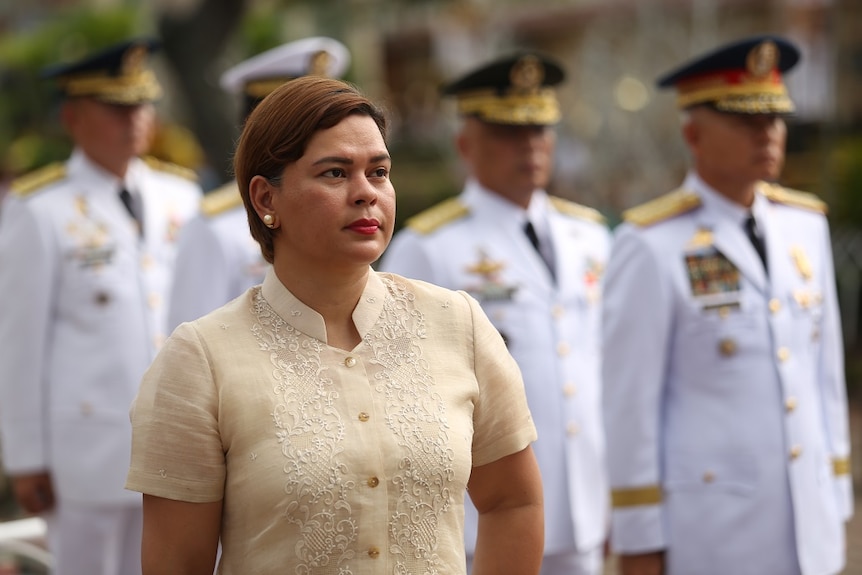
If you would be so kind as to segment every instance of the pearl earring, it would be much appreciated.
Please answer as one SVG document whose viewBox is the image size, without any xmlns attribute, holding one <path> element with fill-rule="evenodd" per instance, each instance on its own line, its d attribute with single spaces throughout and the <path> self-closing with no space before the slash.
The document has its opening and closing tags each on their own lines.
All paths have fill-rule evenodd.
<svg viewBox="0 0 862 575">
<path fill-rule="evenodd" d="M 270 228 L 274 228 L 274 219 L 272 215 L 270 214 L 265 214 L 263 217 L 263 221 L 266 226 Z"/>
</svg>

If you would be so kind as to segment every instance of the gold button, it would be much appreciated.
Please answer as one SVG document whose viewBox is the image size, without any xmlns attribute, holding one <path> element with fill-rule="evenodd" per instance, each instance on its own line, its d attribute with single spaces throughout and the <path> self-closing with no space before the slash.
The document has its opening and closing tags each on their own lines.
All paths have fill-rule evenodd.
<svg viewBox="0 0 862 575">
<path fill-rule="evenodd" d="M 735 340 L 729 338 L 725 338 L 719 341 L 719 350 L 722 356 L 728 357 L 734 355 L 737 349 L 737 345 Z"/>
<path fill-rule="evenodd" d="M 569 354 L 570 350 L 569 344 L 565 342 L 561 342 L 557 344 L 557 352 L 560 357 L 564 357 Z"/>
<path fill-rule="evenodd" d="M 83 416 L 88 417 L 93 414 L 93 409 L 92 405 L 88 402 L 84 402 L 80 405 L 81 413 Z"/>
<path fill-rule="evenodd" d="M 159 307 L 161 303 L 161 296 L 157 293 L 154 292 L 149 294 L 147 299 L 148 301 L 148 305 L 151 309 L 155 309 Z"/>
<path fill-rule="evenodd" d="M 770 312 L 774 314 L 779 312 L 781 308 L 781 301 L 777 298 L 772 298 L 769 302 L 769 308 Z"/>
<path fill-rule="evenodd" d="M 801 308 L 806 309 L 809 307 L 811 298 L 810 294 L 806 290 L 800 289 L 794 291 L 793 296 L 797 303 Z"/>
<path fill-rule="evenodd" d="M 355 357 L 351 356 L 350 356 L 345 359 L 344 364 L 349 368 L 353 367 L 356 365 L 357 361 Z"/>
<path fill-rule="evenodd" d="M 153 267 L 154 263 L 154 260 L 151 255 L 147 254 L 141 257 L 140 264 L 143 270 L 147 270 Z"/>
<path fill-rule="evenodd" d="M 563 387 L 563 392 L 566 397 L 573 397 L 577 392 L 577 387 L 572 383 L 568 383 Z"/>
<path fill-rule="evenodd" d="M 558 304 L 553 306 L 552 311 L 552 315 L 553 317 L 558 319 L 562 317 L 565 313 L 565 308 L 561 305 Z"/>
<path fill-rule="evenodd" d="M 789 349 L 785 347 L 782 347 L 777 350 L 777 357 L 779 361 L 783 362 L 787 361 L 790 357 L 790 353 Z"/>
<path fill-rule="evenodd" d="M 816 328 L 812 330 L 811 337 L 812 341 L 818 341 L 820 337 L 820 333 L 819 329 Z"/>
<path fill-rule="evenodd" d="M 787 412 L 790 413 L 794 411 L 797 405 L 797 399 L 793 396 L 789 396 L 785 401 L 785 407 Z"/>
<path fill-rule="evenodd" d="M 367 480 L 367 485 L 372 488 L 376 488 L 379 484 L 379 479 L 376 477 L 372 477 Z"/>
<path fill-rule="evenodd" d="M 367 422 L 370 418 L 369 414 L 365 412 L 359 412 L 358 417 L 359 421 L 363 422 Z"/>
<path fill-rule="evenodd" d="M 580 431 L 580 427 L 577 423 L 573 422 L 569 422 L 566 427 L 567 434 L 570 436 L 576 436 Z"/>
<path fill-rule="evenodd" d="M 802 447 L 798 445 L 794 445 L 791 449 L 789 455 L 791 460 L 794 460 L 800 457 L 802 453 Z"/>
<path fill-rule="evenodd" d="M 367 553 L 370 558 L 374 559 L 378 558 L 380 554 L 380 550 L 376 547 L 372 547 L 370 548 L 369 548 Z"/>
<path fill-rule="evenodd" d="M 718 314 L 720 319 L 726 319 L 730 314 L 730 307 L 728 306 L 723 306 L 718 309 Z"/>
<path fill-rule="evenodd" d="M 706 471 L 703 475 L 703 479 L 704 483 L 712 483 L 715 479 L 715 474 L 711 471 Z"/>
</svg>

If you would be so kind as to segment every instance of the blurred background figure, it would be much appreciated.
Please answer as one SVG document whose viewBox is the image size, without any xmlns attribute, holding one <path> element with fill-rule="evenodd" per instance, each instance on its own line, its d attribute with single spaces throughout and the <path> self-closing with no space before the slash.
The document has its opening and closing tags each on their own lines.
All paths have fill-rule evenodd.
<svg viewBox="0 0 862 575">
<path fill-rule="evenodd" d="M 784 117 L 795 110 L 782 78 L 800 59 L 796 46 L 777 36 L 758 36 L 727 44 L 686 63 L 659 79 L 659 87 L 676 89 L 678 106 L 683 112 L 682 136 L 692 156 L 692 168 L 680 189 L 624 213 L 625 223 L 617 229 L 605 286 L 604 311 L 604 378 L 609 470 L 613 496 L 612 548 L 619 553 L 622 575 L 762 573 L 801 574 L 838 574 L 845 564 L 845 523 L 853 513 L 848 420 L 841 329 L 825 203 L 814 196 L 775 185 L 784 163 L 786 131 Z"/>
<path fill-rule="evenodd" d="M 127 414 L 141 377 L 164 339 L 176 234 L 198 209 L 200 190 L 183 169 L 139 158 L 149 142 L 155 113 L 151 102 L 160 96 L 161 86 L 146 61 L 157 45 L 151 40 L 132 40 L 71 63 L 58 65 L 45 71 L 45 76 L 55 81 L 63 97 L 61 120 L 76 148 L 67 162 L 50 165 L 15 181 L 0 222 L 0 290 L 4 295 L 0 317 L 0 422 L 4 462 L 18 503 L 25 512 L 44 515 L 56 574 L 100 575 L 140 573 L 141 497 L 122 488 L 130 454 L 131 432 Z"/>
<path fill-rule="evenodd" d="M 384 255 L 380 269 L 471 293 L 503 336 L 524 377 L 528 400 L 540 437 L 534 447 L 542 474 L 546 503 L 543 575 L 601 574 L 608 513 L 600 391 L 600 285 L 609 249 L 609 233 L 599 212 L 545 193 L 551 177 L 555 142 L 554 126 L 561 119 L 555 88 L 565 79 L 562 67 L 551 58 L 529 51 L 491 61 L 444 87 L 444 93 L 455 97 L 462 124 L 455 143 L 469 173 L 463 193 L 410 219 Z M 475 510 L 468 503 L 466 533 L 468 557 L 473 553 L 477 526 Z"/>
<path fill-rule="evenodd" d="M 236 182 L 232 181 L 206 195 L 202 203 L 200 216 L 192 220 L 180 235 L 169 315 L 169 332 L 182 323 L 202 316 L 245 292 L 249 287 L 261 283 L 268 265 L 262 257 L 259 246 L 250 235 L 245 209 Z M 342 43 L 327 37 L 311 37 L 274 48 L 241 63 L 226 71 L 221 78 L 221 87 L 228 92 L 243 98 L 241 124 L 262 99 L 284 82 L 307 75 L 341 78 L 350 64 L 350 53 Z"/>
</svg>

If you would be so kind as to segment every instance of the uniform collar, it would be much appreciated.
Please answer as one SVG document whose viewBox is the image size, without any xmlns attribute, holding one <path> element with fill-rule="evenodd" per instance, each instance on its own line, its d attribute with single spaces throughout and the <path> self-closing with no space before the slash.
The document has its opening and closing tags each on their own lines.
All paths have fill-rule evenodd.
<svg viewBox="0 0 862 575">
<path fill-rule="evenodd" d="M 323 317 L 316 311 L 295 297 L 279 280 L 271 265 L 266 273 L 261 290 L 262 295 L 280 318 L 299 331 L 324 343 L 327 342 L 325 323 Z M 363 339 L 376 323 L 382 312 L 387 291 L 383 282 L 374 270 L 369 268 L 368 281 L 353 313 L 353 320 L 360 335 Z"/>
<path fill-rule="evenodd" d="M 145 173 L 145 163 L 137 157 L 130 162 L 125 178 L 121 179 L 106 170 L 91 160 L 81 148 L 75 148 L 72 153 L 67 164 L 68 170 L 86 181 L 93 190 L 108 190 L 112 192 L 118 192 L 123 185 L 129 190 L 139 190 Z"/>
<path fill-rule="evenodd" d="M 483 186 L 477 181 L 471 178 L 466 182 L 462 199 L 466 203 L 477 212 L 502 224 L 506 222 L 515 222 L 521 229 L 528 220 L 532 222 L 540 236 L 547 235 L 548 226 L 547 215 L 549 201 L 547 194 L 544 190 L 535 190 L 532 195 L 529 207 L 527 210 Z"/>
</svg>

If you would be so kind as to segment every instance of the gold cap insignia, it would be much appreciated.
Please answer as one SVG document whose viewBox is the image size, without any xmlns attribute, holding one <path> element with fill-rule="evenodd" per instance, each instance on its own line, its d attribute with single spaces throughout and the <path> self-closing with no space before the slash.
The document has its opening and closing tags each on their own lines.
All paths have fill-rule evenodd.
<svg viewBox="0 0 862 575">
<path fill-rule="evenodd" d="M 122 62 L 120 70 L 121 75 L 130 76 L 142 73 L 145 69 L 145 63 L 148 55 L 148 51 L 146 47 L 142 45 L 134 45 L 127 50 L 123 56 Z"/>
<path fill-rule="evenodd" d="M 317 76 L 329 76 L 329 71 L 333 59 L 331 54 L 324 50 L 320 50 L 311 55 L 308 67 L 308 75 Z"/>
<path fill-rule="evenodd" d="M 746 68 L 749 73 L 756 78 L 765 78 L 774 70 L 778 67 L 779 57 L 779 51 L 775 43 L 771 41 L 764 41 L 750 50 L 746 60 Z"/>
<path fill-rule="evenodd" d="M 525 55 L 516 61 L 512 66 L 509 79 L 512 87 L 512 91 L 524 93 L 534 92 L 541 86 L 544 79 L 544 69 L 541 63 L 537 57 L 532 55 Z"/>
</svg>

